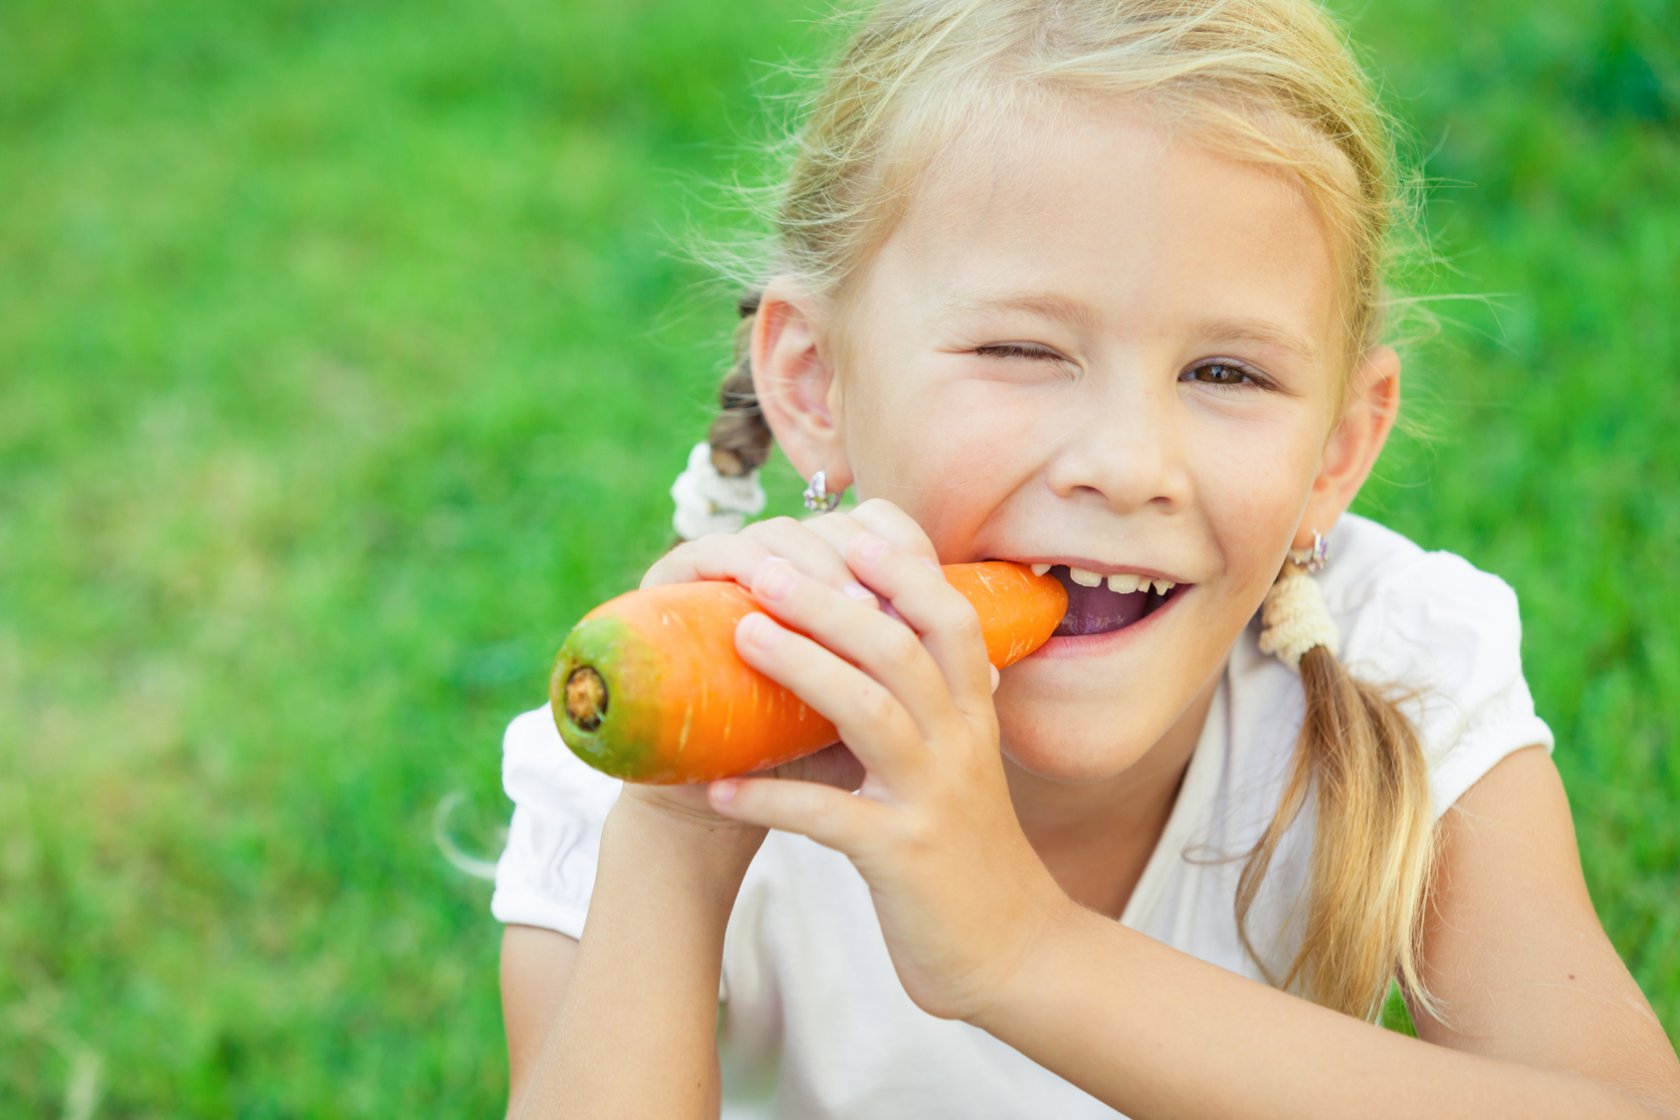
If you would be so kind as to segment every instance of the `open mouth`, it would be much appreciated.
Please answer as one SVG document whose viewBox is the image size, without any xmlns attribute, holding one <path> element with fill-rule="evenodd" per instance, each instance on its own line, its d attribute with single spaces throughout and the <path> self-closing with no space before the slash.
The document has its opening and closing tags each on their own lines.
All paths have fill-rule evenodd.
<svg viewBox="0 0 1680 1120">
<path fill-rule="evenodd" d="M 1188 585 L 1179 586 L 1164 580 L 1150 581 L 1137 576 L 1122 574 L 1102 577 L 1081 570 L 1077 576 L 1065 565 L 1054 565 L 1048 570 L 1068 591 L 1069 605 L 1066 614 L 1052 636 L 1084 636 L 1109 632 L 1127 627 L 1151 614 Z"/>
</svg>

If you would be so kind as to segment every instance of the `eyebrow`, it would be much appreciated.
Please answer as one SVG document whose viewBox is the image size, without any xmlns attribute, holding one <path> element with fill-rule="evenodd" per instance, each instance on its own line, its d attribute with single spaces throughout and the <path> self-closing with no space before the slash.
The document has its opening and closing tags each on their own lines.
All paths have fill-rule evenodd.
<svg viewBox="0 0 1680 1120">
<path fill-rule="evenodd" d="M 1071 298 L 1049 293 L 1013 293 L 997 296 L 969 295 L 958 296 L 941 305 L 936 313 L 941 317 L 955 317 L 990 312 L 1017 311 L 1066 322 L 1087 329 L 1096 327 L 1096 315 L 1089 306 Z"/>
<path fill-rule="evenodd" d="M 1320 358 L 1320 347 L 1310 339 L 1266 320 L 1249 318 L 1205 320 L 1194 328 L 1201 336 L 1223 341 L 1245 341 L 1273 347 L 1287 352 L 1308 364 L 1316 364 Z"/>
</svg>

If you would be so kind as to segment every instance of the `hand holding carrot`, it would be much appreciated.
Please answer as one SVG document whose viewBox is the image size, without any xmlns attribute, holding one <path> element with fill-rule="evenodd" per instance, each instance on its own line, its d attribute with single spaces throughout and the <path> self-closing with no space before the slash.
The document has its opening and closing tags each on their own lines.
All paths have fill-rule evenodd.
<svg viewBox="0 0 1680 1120">
<path fill-rule="evenodd" d="M 711 580 L 749 589 L 755 575 L 767 561 L 785 562 L 804 577 L 857 599 L 873 610 L 879 608 L 879 600 L 859 584 L 842 556 L 849 541 L 871 532 L 911 550 L 931 563 L 937 562 L 931 544 L 908 517 L 884 503 L 864 503 L 852 512 L 835 512 L 801 521 L 786 516 L 755 522 L 738 533 L 709 535 L 677 546 L 654 564 L 641 580 L 641 590 Z M 769 769 L 766 774 L 853 790 L 862 782 L 863 768 L 844 745 L 838 744 Z M 719 823 L 707 800 L 704 785 L 627 783 L 623 796 L 665 807 L 685 817 L 695 816 Z"/>
<path fill-rule="evenodd" d="M 553 716 L 566 745 L 589 765 L 630 782 L 682 784 L 740 775 L 789 763 L 837 742 L 837 728 L 793 693 L 757 671 L 731 650 L 737 624 L 757 607 L 750 593 L 734 581 L 713 579 L 645 586 L 596 607 L 569 633 L 557 657 L 550 688 Z M 995 670 L 1014 663 L 1048 639 L 1067 611 L 1067 593 L 1059 581 L 1015 563 L 992 561 L 945 565 L 940 571 L 977 613 L 988 659 Z M 874 603 L 874 595 L 850 580 L 841 592 Z M 770 556 L 760 566 L 784 561 Z"/>
<path fill-rule="evenodd" d="M 994 684 L 974 609 L 925 559 L 932 550 L 908 516 L 882 501 L 859 506 L 859 513 L 911 540 L 909 548 L 871 532 L 849 532 L 842 548 L 846 571 L 896 610 L 897 619 L 792 564 L 758 564 L 749 588 L 766 613 L 750 613 L 737 628 L 737 648 L 746 661 L 799 696 L 832 723 L 866 772 L 856 796 L 821 785 L 759 777 L 712 782 L 707 793 L 715 811 L 742 823 L 797 832 L 847 855 L 869 883 L 892 959 L 907 993 L 926 1011 L 949 1018 L 976 1015 L 1054 918 L 1072 905 L 1021 833 L 1007 789 L 992 698 Z"/>
</svg>

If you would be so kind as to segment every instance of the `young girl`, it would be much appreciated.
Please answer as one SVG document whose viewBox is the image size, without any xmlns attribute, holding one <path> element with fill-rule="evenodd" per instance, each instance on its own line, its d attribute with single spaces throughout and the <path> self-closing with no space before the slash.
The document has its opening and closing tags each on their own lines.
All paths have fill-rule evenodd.
<svg viewBox="0 0 1680 1120">
<path fill-rule="evenodd" d="M 1516 601 L 1500 580 L 1345 512 L 1382 448 L 1399 406 L 1400 364 L 1383 338 L 1381 264 L 1394 210 L 1390 149 L 1367 87 L 1326 16 L 1304 0 L 891 0 L 852 39 L 806 124 L 777 218 L 777 254 L 743 308 L 744 365 L 725 387 L 726 413 L 676 489 L 691 540 L 655 563 L 643 583 L 732 578 L 762 605 L 736 632 L 736 651 L 836 723 L 844 744 L 770 775 L 686 788 L 619 786 L 571 757 L 545 708 L 515 720 L 505 741 L 505 785 L 517 805 L 492 907 L 506 927 L 502 975 L 515 1116 L 664 1117 L 773 1114 L 804 1117 L 1680 1116 L 1680 1062 L 1598 923 L 1582 880 L 1566 801 L 1521 672 Z M 1059 636 L 1002 675 L 988 668 L 972 611 L 935 565 L 990 557 L 1048 566 L 1071 590 Z M 822 510 L 850 488 L 857 508 L 706 533 L 767 454 L 772 434 Z M 1400 982 L 1421 1041 L 1372 1026 L 1392 979 Z"/>
</svg>

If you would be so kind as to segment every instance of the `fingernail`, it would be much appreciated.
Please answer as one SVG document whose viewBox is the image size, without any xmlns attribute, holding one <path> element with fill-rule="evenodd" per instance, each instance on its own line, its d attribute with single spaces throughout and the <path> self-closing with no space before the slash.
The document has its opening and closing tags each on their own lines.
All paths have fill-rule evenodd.
<svg viewBox="0 0 1680 1120">
<path fill-rule="evenodd" d="M 879 601 L 876 595 L 867 588 L 855 581 L 845 584 L 841 589 L 844 594 L 853 599 L 879 605 Z"/>
<path fill-rule="evenodd" d="M 994 664 L 993 666 L 989 666 L 991 675 L 991 690 L 994 694 L 1000 685 L 1001 677 L 1000 672 Z"/>
<path fill-rule="evenodd" d="M 714 805 L 723 806 L 729 805 L 734 799 L 738 790 L 738 783 L 730 780 L 717 780 L 710 783 L 708 791 L 711 800 Z"/>
<path fill-rule="evenodd" d="M 760 565 L 754 580 L 753 589 L 756 594 L 772 599 L 781 599 L 787 596 L 794 586 L 795 575 L 789 562 L 773 558 Z"/>
<path fill-rule="evenodd" d="M 762 650 L 768 650 L 774 647 L 781 636 L 768 617 L 762 614 L 752 613 L 744 617 L 740 625 L 740 632 L 747 643 Z"/>
<path fill-rule="evenodd" d="M 862 533 L 859 538 L 857 549 L 859 557 L 866 562 L 877 560 L 885 553 L 887 545 L 885 541 L 877 536 L 867 533 Z"/>
</svg>

